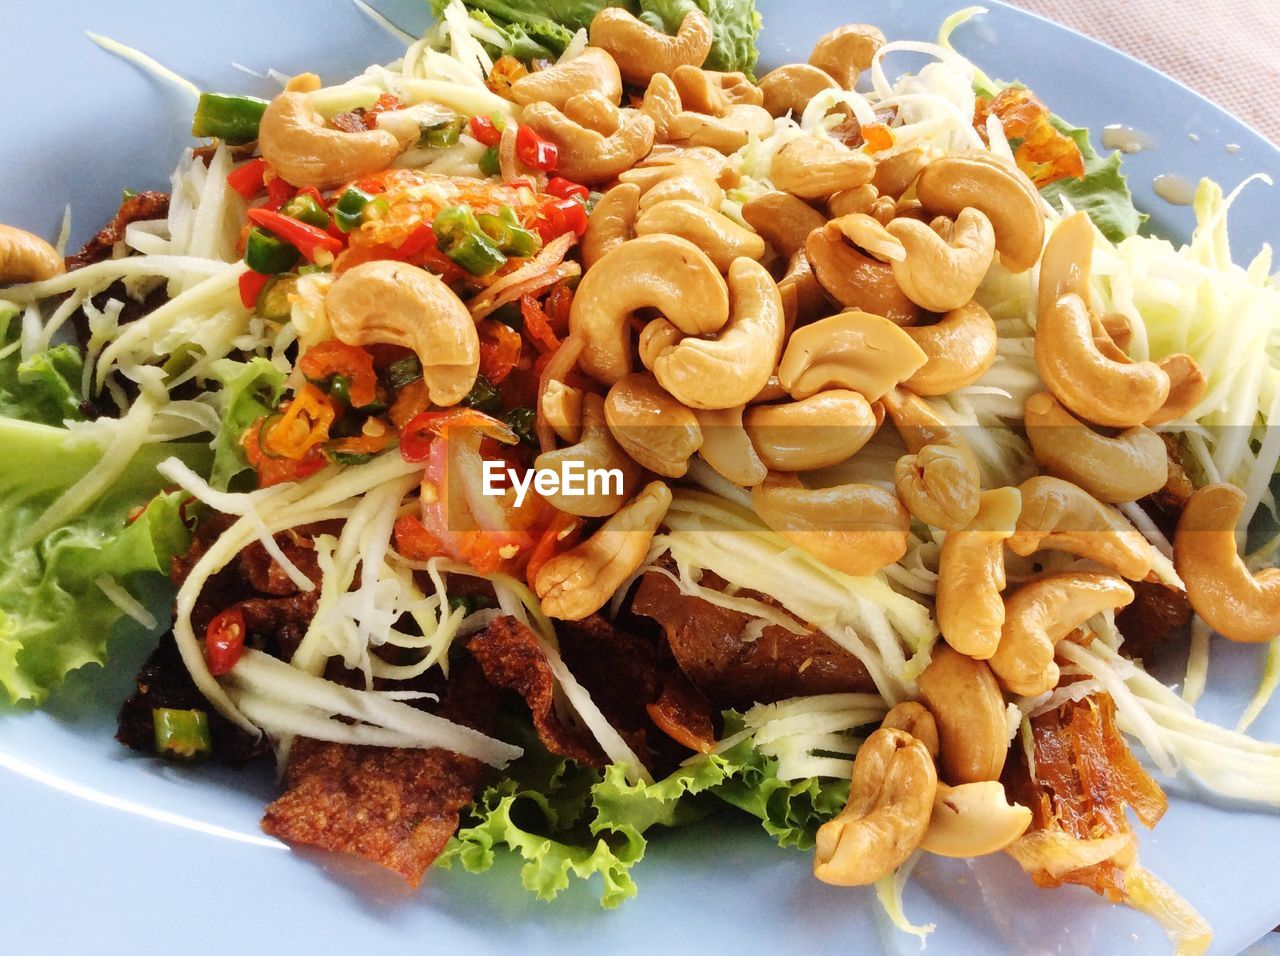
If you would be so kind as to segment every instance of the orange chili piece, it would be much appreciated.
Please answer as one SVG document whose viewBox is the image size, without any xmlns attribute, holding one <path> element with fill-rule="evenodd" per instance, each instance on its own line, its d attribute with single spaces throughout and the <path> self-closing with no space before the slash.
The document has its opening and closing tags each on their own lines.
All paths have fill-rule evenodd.
<svg viewBox="0 0 1280 956">
<path fill-rule="evenodd" d="M 408 560 L 422 561 L 446 554 L 439 540 L 426 529 L 418 518 L 412 515 L 403 515 L 395 521 L 394 529 L 395 551 Z"/>
<path fill-rule="evenodd" d="M 541 305 L 530 295 L 523 295 L 520 300 L 520 306 L 525 332 L 529 339 L 542 354 L 554 352 L 562 343 L 551 327 L 548 316 Z"/>
<path fill-rule="evenodd" d="M 267 456 L 291 459 L 300 459 L 309 451 L 329 438 L 329 429 L 336 417 L 333 405 L 327 396 L 313 385 L 307 384 L 281 410 L 281 417 L 277 420 L 268 419 L 261 430 L 259 443 Z"/>
<path fill-rule="evenodd" d="M 331 338 L 307 350 L 299 361 L 298 366 L 306 377 L 313 382 L 319 382 L 339 375 L 348 381 L 347 390 L 352 406 L 359 408 L 370 404 L 376 400 L 377 379 L 370 353 L 363 348 L 352 346 Z"/>
<path fill-rule="evenodd" d="M 523 342 L 519 333 L 503 323 L 490 319 L 486 319 L 479 322 L 476 327 L 479 336 L 480 356 L 480 373 L 495 385 L 501 383 L 518 363 L 523 346 Z"/>
<path fill-rule="evenodd" d="M 547 529 L 542 533 L 529 556 L 525 573 L 527 582 L 532 585 L 537 574 L 541 567 L 558 554 L 573 547 L 579 539 L 583 522 L 579 518 L 564 512 L 557 512 Z"/>
</svg>

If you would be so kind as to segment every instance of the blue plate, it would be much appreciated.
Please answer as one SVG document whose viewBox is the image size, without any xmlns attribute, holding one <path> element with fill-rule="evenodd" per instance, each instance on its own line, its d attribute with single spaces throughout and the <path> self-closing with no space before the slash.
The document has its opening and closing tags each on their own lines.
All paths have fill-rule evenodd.
<svg viewBox="0 0 1280 956">
<path fill-rule="evenodd" d="M 725 821 L 658 837 L 638 870 L 639 898 L 613 913 L 600 912 L 591 893 L 578 886 L 553 907 L 533 901 L 518 887 L 518 866 L 507 862 L 486 878 L 433 870 L 422 893 L 407 893 L 392 880 L 331 858 L 291 853 L 259 832 L 257 821 L 275 786 L 265 773 L 192 772 L 135 757 L 113 742 L 114 712 L 147 648 L 146 637 L 121 631 L 111 667 L 76 675 L 45 711 L 0 715 L 0 950 L 25 953 L 138 952 L 640 952 L 918 951 L 916 941 L 887 929 L 869 890 L 836 890 L 811 880 L 808 855 L 780 850 L 752 823 Z M 180 93 L 92 45 L 82 31 L 94 30 L 151 53 L 202 88 L 269 94 L 268 85 L 231 66 L 316 72 L 333 82 L 401 52 L 395 42 L 345 1 L 181 4 L 158 0 L 109 5 L 80 0 L 0 4 L 0 35 L 8 40 L 0 69 L 0 220 L 53 236 L 70 201 L 78 244 L 114 213 L 121 187 L 162 188 L 187 136 L 191 104 Z M 1024 12 L 994 4 L 989 16 L 960 30 L 956 45 L 993 76 L 1022 79 L 1058 112 L 1079 125 L 1131 124 L 1156 138 L 1159 147 L 1126 160 L 1135 194 L 1158 231 L 1185 240 L 1191 224 L 1189 210 L 1166 206 L 1150 189 L 1155 175 L 1212 176 L 1229 188 L 1255 170 L 1280 178 L 1280 153 L 1250 129 L 1180 85 L 1129 58 Z M 928 952 L 1163 953 L 1169 947 L 1155 923 L 1078 888 L 1038 891 L 1004 855 L 969 864 L 926 857 L 905 896 L 909 917 L 938 924 Z M 1212 807 L 1176 796 L 1164 821 L 1142 840 L 1142 861 L 1188 898 L 1216 929 L 1215 953 L 1236 953 L 1280 921 L 1273 857 L 1280 840 L 1280 816 Z M 764 64 L 803 60 L 817 35 L 844 21 L 879 23 L 890 38 L 932 39 L 952 4 L 926 0 L 797 4 L 765 1 Z M 1203 715 L 1233 726 L 1258 679 L 1260 650 L 1216 643 Z M 1236 258 L 1249 257 L 1274 230 L 1276 194 L 1258 187 L 1231 214 Z M 383 12 L 412 31 L 426 24 L 422 0 L 379 0 Z M 1280 740 L 1280 708 L 1271 708 L 1254 729 L 1261 737 Z"/>
</svg>

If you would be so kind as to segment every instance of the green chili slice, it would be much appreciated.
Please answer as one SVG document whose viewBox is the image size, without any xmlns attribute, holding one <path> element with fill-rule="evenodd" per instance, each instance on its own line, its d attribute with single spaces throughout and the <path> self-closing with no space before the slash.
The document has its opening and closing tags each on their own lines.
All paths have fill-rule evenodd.
<svg viewBox="0 0 1280 956">
<path fill-rule="evenodd" d="M 192 135 L 198 138 L 217 138 L 231 145 L 243 145 L 258 138 L 260 121 L 268 105 L 268 101 L 254 97 L 212 93 L 201 93 L 192 122 Z"/>
</svg>

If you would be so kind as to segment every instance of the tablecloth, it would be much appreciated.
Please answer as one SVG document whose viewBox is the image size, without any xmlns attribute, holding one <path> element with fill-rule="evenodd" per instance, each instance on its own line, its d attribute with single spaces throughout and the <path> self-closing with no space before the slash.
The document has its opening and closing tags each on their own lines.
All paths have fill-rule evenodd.
<svg viewBox="0 0 1280 956">
<path fill-rule="evenodd" d="M 1013 0 L 1017 5 L 1082 32 L 1155 66 L 1240 117 L 1274 142 L 1280 145 L 1280 4 L 1273 0 L 1201 0 L 1195 3 L 1178 0 Z"/>
</svg>

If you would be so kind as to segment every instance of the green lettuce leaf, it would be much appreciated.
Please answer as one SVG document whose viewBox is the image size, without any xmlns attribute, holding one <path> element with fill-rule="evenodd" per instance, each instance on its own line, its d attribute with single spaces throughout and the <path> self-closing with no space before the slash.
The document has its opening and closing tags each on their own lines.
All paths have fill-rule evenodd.
<svg viewBox="0 0 1280 956">
<path fill-rule="evenodd" d="M 699 9 L 708 15 L 714 27 L 714 42 L 705 64 L 708 69 L 744 72 L 751 76 L 758 56 L 755 39 L 762 22 L 753 0 L 467 0 L 466 5 L 471 15 L 502 33 L 506 41 L 504 47 L 492 52 L 514 56 L 523 61 L 560 56 L 578 29 L 586 28 L 597 13 L 608 6 L 621 6 L 655 28 L 674 35 L 688 11 Z M 433 15 L 439 19 L 450 0 L 430 0 Z"/>
<path fill-rule="evenodd" d="M 57 345 L 22 362 L 16 349 L 0 360 L 0 416 L 59 426 L 64 420 L 83 420 L 80 391 L 83 372 L 83 362 L 78 350 L 69 345 Z M 11 307 L 0 304 L 0 350 L 14 346 L 20 334 L 19 313 Z"/>
<path fill-rule="evenodd" d="M 738 744 L 723 755 L 733 771 L 724 782 L 713 790 L 717 797 L 760 820 L 764 829 L 780 846 L 807 849 L 813 847 L 818 826 L 840 812 L 848 800 L 850 781 L 820 778 L 786 781 L 778 779 L 776 759 L 759 754 L 748 740 Z M 741 717 L 729 711 L 726 717 L 725 735 L 733 733 L 742 727 Z"/>
<path fill-rule="evenodd" d="M 237 484 L 236 490 L 248 490 L 255 486 L 251 482 L 245 489 L 238 486 L 237 479 L 250 468 L 239 441 L 244 432 L 255 420 L 271 411 L 283 395 L 285 375 L 265 358 L 255 357 L 246 363 L 224 358 L 210 364 L 210 375 L 223 386 L 218 394 L 221 428 L 213 443 L 214 452 L 210 483 L 215 489 L 226 490 Z"/>
<path fill-rule="evenodd" d="M 777 779 L 777 760 L 757 753 L 748 739 L 723 753 L 700 757 L 653 784 L 629 783 L 620 764 L 597 771 L 551 757 L 534 741 L 523 741 L 527 754 L 509 769 L 510 776 L 485 791 L 468 812 L 459 831 L 436 863 L 449 868 L 456 861 L 470 872 L 488 871 L 503 848 L 523 858 L 522 884 L 541 900 L 551 900 L 568 887 L 572 876 L 586 880 L 598 874 L 602 879 L 601 905 L 614 908 L 637 893 L 630 869 L 643 858 L 652 828 L 685 826 L 729 805 L 760 819 L 765 830 L 783 847 L 811 848 L 818 825 L 841 811 L 848 797 L 848 781 L 812 780 L 786 782 Z M 726 735 L 743 727 L 740 714 L 725 712 Z"/>
<path fill-rule="evenodd" d="M 1142 225 L 1149 217 L 1136 208 L 1122 168 L 1122 155 L 1116 150 L 1103 159 L 1091 143 L 1089 129 L 1074 126 L 1052 112 L 1049 118 L 1054 127 L 1074 141 L 1082 154 L 1085 170 L 1084 177 L 1059 180 L 1040 189 L 1040 193 L 1055 209 L 1060 208 L 1062 197 L 1066 197 L 1076 211 L 1086 211 L 1098 229 L 1111 241 L 1117 243 L 1129 236 L 1137 234 Z M 1011 85 L 1022 88 L 1022 84 L 994 80 L 979 72 L 974 84 L 976 92 L 981 96 L 992 98 Z"/>
<path fill-rule="evenodd" d="M 0 521 L 0 685 L 11 702 L 40 702 L 71 670 L 106 660 L 109 631 L 122 614 L 95 583 L 105 575 L 136 595 L 143 576 L 168 576 L 171 557 L 187 548 L 188 534 L 180 513 L 180 494 L 158 495 L 164 483 L 154 469 L 160 460 L 175 454 L 194 467 L 208 467 L 208 446 L 190 443 L 147 446 L 135 457 L 117 483 L 79 517 L 30 548 L 15 548 L 15 542 L 43 509 L 94 465 L 101 454 L 96 446 L 64 428 L 0 418 Z M 130 524 L 129 513 L 146 503 L 146 509 Z"/>
<path fill-rule="evenodd" d="M 1066 197 L 1077 211 L 1085 211 L 1105 237 L 1116 243 L 1131 235 L 1135 235 L 1148 217 L 1136 209 L 1123 171 L 1121 155 L 1117 150 L 1103 159 L 1094 148 L 1087 129 L 1075 127 L 1055 115 L 1050 120 L 1056 128 L 1074 140 L 1084 159 L 1085 173 L 1084 178 L 1059 180 L 1041 189 L 1042 196 L 1058 209 L 1062 197 Z"/>
<path fill-rule="evenodd" d="M 507 50 L 500 51 L 524 60 L 549 56 L 557 56 L 562 53 L 578 29 L 586 28 L 597 13 L 606 6 L 625 6 L 634 13 L 639 12 L 634 0 L 615 2 L 608 0 L 467 0 L 466 7 L 471 11 L 481 11 L 487 15 L 487 21 L 511 37 Z M 450 0 L 431 0 L 432 13 L 438 20 Z"/>
<path fill-rule="evenodd" d="M 754 70 L 758 57 L 756 38 L 762 26 L 762 18 L 756 9 L 754 0 L 639 0 L 641 11 L 640 18 L 654 27 L 670 34 L 675 34 L 686 14 L 695 9 L 701 10 L 711 20 L 714 30 L 713 45 L 704 65 L 707 69 L 723 71 L 741 71 L 754 78 Z"/>
</svg>

